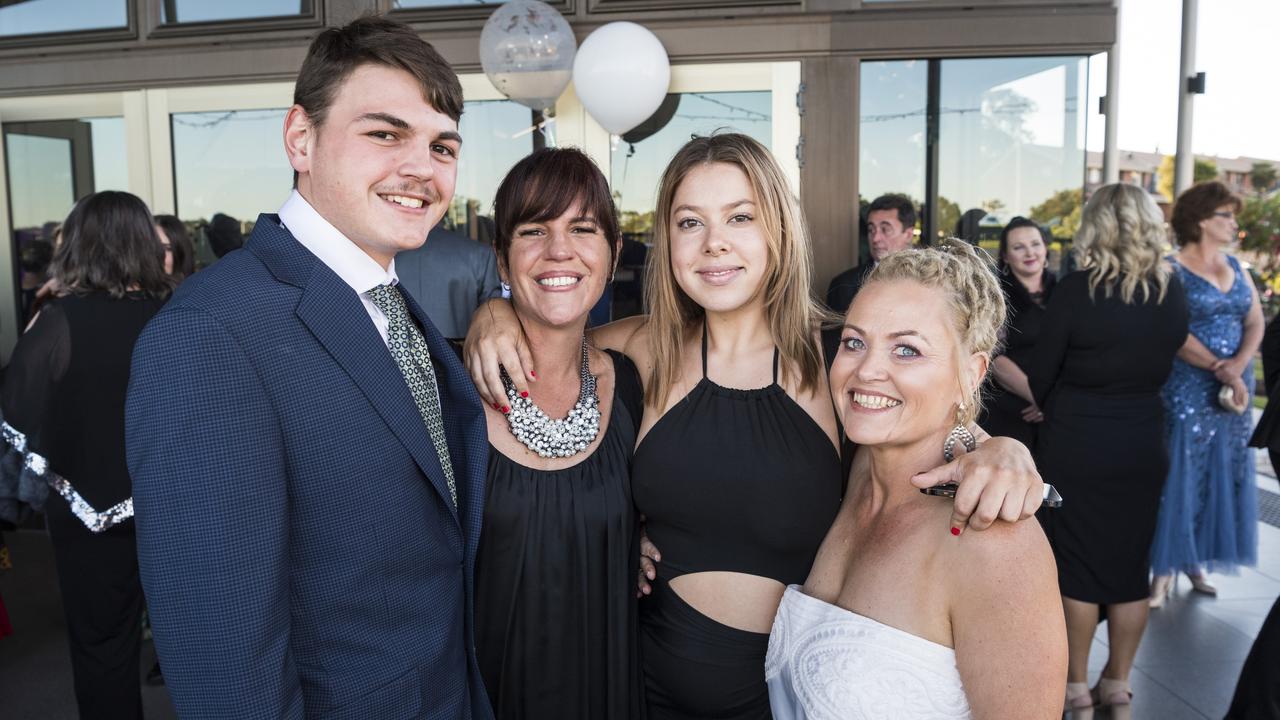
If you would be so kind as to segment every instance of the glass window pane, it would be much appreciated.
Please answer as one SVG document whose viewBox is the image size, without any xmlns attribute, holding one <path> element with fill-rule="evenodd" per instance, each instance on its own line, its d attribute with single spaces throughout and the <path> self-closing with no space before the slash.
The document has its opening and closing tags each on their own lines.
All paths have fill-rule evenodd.
<svg viewBox="0 0 1280 720">
<path fill-rule="evenodd" d="M 888 193 L 906 194 L 920 207 L 925 198 L 926 124 L 928 62 L 923 60 L 900 61 L 865 61 L 860 64 L 859 199 L 862 209 L 875 198 Z"/>
<path fill-rule="evenodd" d="M 45 280 L 48 258 L 55 232 L 78 198 L 102 190 L 127 190 L 128 169 L 124 143 L 124 121 L 119 117 L 6 123 L 4 127 L 5 152 L 13 241 L 19 260 L 18 283 L 22 289 L 22 314 L 25 322 L 28 308 L 35 292 Z"/>
<path fill-rule="evenodd" d="M 128 27 L 128 0 L 27 0 L 23 2 L 0 7 L 0 38 L 33 34 L 121 28 Z"/>
<path fill-rule="evenodd" d="M 743 133 L 772 148 L 772 93 L 768 91 L 670 94 L 653 117 L 623 136 L 614 148 L 611 157 L 611 184 L 618 207 L 624 243 L 615 280 L 611 286 L 613 319 L 634 315 L 642 311 L 642 277 L 648 249 L 653 245 L 654 209 L 660 177 L 675 153 L 694 135 L 708 135 L 718 130 Z"/>
<path fill-rule="evenodd" d="M 533 115 L 528 108 L 508 100 L 466 102 L 459 127 L 464 143 L 460 156 L 454 197 L 446 219 L 447 226 L 486 244 L 493 243 L 492 206 L 498 186 L 505 175 L 517 162 L 534 150 L 535 137 L 547 146 L 555 146 L 552 121 L 539 130 L 533 126 Z"/>
<path fill-rule="evenodd" d="M 458 0 L 394 0 L 394 9 L 431 8 L 454 7 L 474 7 L 480 5 L 497 5 L 502 3 L 497 1 L 493 2 L 483 2 L 483 0 L 474 0 L 471 2 L 461 2 Z"/>
<path fill-rule="evenodd" d="M 939 199 L 940 217 L 949 208 L 960 216 L 939 218 L 938 233 L 952 233 L 994 249 L 1002 226 L 1015 216 L 1028 216 L 1050 229 L 1054 236 L 1068 241 L 1078 220 L 1085 168 L 1084 148 L 1086 119 L 1081 107 L 1087 100 L 1087 59 L 1082 57 L 1030 57 L 1022 58 L 947 60 L 942 62 L 939 141 Z M 1054 242 L 1049 263 L 1054 266 L 1063 248 Z"/>
<path fill-rule="evenodd" d="M 162 21 L 167 24 L 219 21 L 311 14 L 313 7 L 313 0 L 223 0 L 213 3 L 202 0 L 165 0 L 162 4 Z"/>
<path fill-rule="evenodd" d="M 686 93 L 669 95 L 654 117 L 621 138 L 611 154 L 611 181 L 620 214 L 624 234 L 647 244 L 652 243 L 653 213 L 659 179 L 672 157 L 694 135 L 708 135 L 718 130 L 744 133 L 770 148 L 772 139 L 772 100 L 770 91 Z M 663 124 L 660 117 L 669 113 L 669 119 Z"/>
<path fill-rule="evenodd" d="M 275 212 L 290 194 L 292 186 L 292 172 L 283 147 L 282 131 L 285 109 L 187 113 L 171 114 L 175 192 L 178 215 L 191 229 L 197 252 L 197 267 L 203 267 L 217 260 L 206 231 L 215 214 L 221 214 L 236 220 L 243 234 L 247 235 L 260 212 Z"/>
</svg>

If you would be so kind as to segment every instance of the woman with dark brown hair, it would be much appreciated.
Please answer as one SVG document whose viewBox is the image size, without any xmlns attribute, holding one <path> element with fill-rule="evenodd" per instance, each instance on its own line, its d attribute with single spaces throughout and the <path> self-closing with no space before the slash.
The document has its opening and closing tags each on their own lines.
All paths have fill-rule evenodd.
<svg viewBox="0 0 1280 720">
<path fill-rule="evenodd" d="M 1019 441 L 1034 449 L 1037 430 L 1044 417 L 1032 394 L 1025 369 L 1038 339 L 1045 310 L 1056 282 L 1056 276 L 1047 269 L 1047 250 L 1040 227 L 1033 221 L 1023 217 L 1014 217 L 1001 232 L 998 256 L 999 279 L 1005 297 L 1009 318 L 1004 330 L 1002 347 L 992 361 L 991 381 L 988 385 L 989 397 L 977 423 L 992 436 L 1007 436 Z"/>
<path fill-rule="evenodd" d="M 169 295 L 174 283 L 164 271 L 164 252 L 152 217 L 142 200 L 125 192 L 105 191 L 83 198 L 69 214 L 51 269 L 59 293 L 44 305 L 14 350 L 3 384 L 4 439 L 21 458 L 25 485 L 53 488 L 44 507 L 55 555 L 68 634 L 77 703 L 82 718 L 142 718 L 139 676 L 140 622 L 144 601 L 139 579 L 130 480 L 125 461 L 124 404 L 133 347 L 138 336 Z"/>
<path fill-rule="evenodd" d="M 643 391 L 636 367 L 625 354 L 594 348 L 585 335 L 588 316 L 615 270 L 621 237 L 608 183 L 590 158 L 576 149 L 543 149 L 514 165 L 497 191 L 495 252 L 501 277 L 511 288 L 513 306 L 540 372 L 540 382 L 518 393 L 507 377 L 506 396 L 486 409 L 490 448 L 483 524 L 476 565 L 476 653 L 497 719 L 556 717 L 575 720 L 639 718 L 640 690 L 636 646 L 637 605 L 632 594 L 639 560 L 629 467 L 643 409 Z"/>
<path fill-rule="evenodd" d="M 1194 591 L 1214 597 L 1217 589 L 1204 578 L 1205 571 L 1233 571 L 1237 566 L 1255 564 L 1257 552 L 1255 470 L 1252 450 L 1248 446 L 1252 421 L 1250 412 L 1253 384 L 1253 358 L 1260 345 L 1265 326 L 1257 292 L 1249 275 L 1228 251 L 1237 240 L 1239 201 L 1221 182 L 1205 182 L 1186 190 L 1176 201 L 1171 222 L 1179 250 L 1171 259 L 1186 290 L 1190 312 L 1190 331 L 1162 393 L 1167 408 L 1166 435 L 1171 464 L 1162 497 L 1152 556 L 1151 607 L 1161 607 L 1170 591 L 1173 576 L 1179 571 L 1188 574 Z"/>
<path fill-rule="evenodd" d="M 165 250 L 165 271 L 180 282 L 195 272 L 195 253 L 194 246 L 184 223 L 174 215 L 156 215 L 155 220 L 162 233 Z"/>
</svg>

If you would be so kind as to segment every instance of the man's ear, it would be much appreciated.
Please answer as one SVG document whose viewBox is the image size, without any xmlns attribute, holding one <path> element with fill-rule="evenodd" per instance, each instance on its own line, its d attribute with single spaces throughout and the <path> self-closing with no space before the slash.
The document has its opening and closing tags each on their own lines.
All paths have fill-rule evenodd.
<svg viewBox="0 0 1280 720">
<path fill-rule="evenodd" d="M 316 128 L 305 110 L 299 105 L 293 105 L 286 115 L 284 125 L 284 141 L 286 153 L 293 170 L 300 174 L 310 173 L 311 161 L 315 143 Z"/>
</svg>

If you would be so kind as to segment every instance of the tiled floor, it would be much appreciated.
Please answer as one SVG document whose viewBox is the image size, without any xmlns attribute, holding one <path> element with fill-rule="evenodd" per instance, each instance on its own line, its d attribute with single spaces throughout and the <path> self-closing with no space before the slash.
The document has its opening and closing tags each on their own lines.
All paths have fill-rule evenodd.
<svg viewBox="0 0 1280 720">
<path fill-rule="evenodd" d="M 1152 612 L 1130 681 L 1135 696 L 1131 708 L 1075 712 L 1071 720 L 1122 718 L 1137 720 L 1197 720 L 1222 718 L 1229 705 L 1242 664 L 1269 610 L 1280 594 L 1280 528 L 1259 523 L 1259 563 L 1256 569 L 1243 569 L 1238 576 L 1210 575 L 1219 592 L 1217 599 L 1193 593 L 1186 578 L 1182 576 L 1166 606 Z M 1106 624 L 1099 626 L 1090 657 L 1090 682 L 1094 684 L 1107 656 Z M 1258 485 L 1267 491 L 1280 492 L 1280 487 L 1260 451 Z"/>
<path fill-rule="evenodd" d="M 1211 575 L 1220 592 L 1216 599 L 1193 594 L 1183 577 L 1165 607 L 1152 613 L 1131 681 L 1135 697 L 1131 708 L 1077 712 L 1071 720 L 1131 719 L 1136 720 L 1196 720 L 1221 718 L 1229 704 L 1240 668 L 1270 607 L 1280 593 L 1280 528 L 1260 523 L 1259 567 L 1242 571 L 1238 577 Z M 17 634 L 0 641 L 0 715 L 7 720 L 62 720 L 76 717 L 59 597 L 47 537 L 37 530 L 8 534 L 16 569 L 0 577 L 0 592 L 8 606 Z M 172 719 L 173 711 L 163 687 L 143 687 L 147 720 Z M 1091 655 L 1091 681 L 1095 681 L 1106 659 L 1106 624 L 1100 626 Z M 1260 454 L 1259 485 L 1274 492 L 1280 488 Z M 144 648 L 143 670 L 155 659 L 149 642 Z"/>
</svg>

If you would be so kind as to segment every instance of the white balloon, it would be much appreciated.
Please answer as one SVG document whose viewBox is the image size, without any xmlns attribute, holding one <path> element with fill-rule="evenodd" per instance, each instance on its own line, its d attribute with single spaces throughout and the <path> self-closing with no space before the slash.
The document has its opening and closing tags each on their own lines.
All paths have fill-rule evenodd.
<svg viewBox="0 0 1280 720">
<path fill-rule="evenodd" d="M 655 112 L 667 94 L 670 82 L 670 65 L 668 56 L 660 40 L 649 30 L 638 24 L 622 21 L 607 24 L 592 32 L 579 47 L 573 67 L 573 79 L 577 95 L 588 112 L 603 127 L 614 135 L 622 135 L 647 119 Z"/>
<path fill-rule="evenodd" d="M 482 30 L 479 49 L 482 67 L 495 88 L 514 101 L 536 110 L 550 109 L 570 82 L 576 48 L 576 40 L 569 24 L 554 8 L 537 0 L 509 0 L 492 13 Z"/>
</svg>

